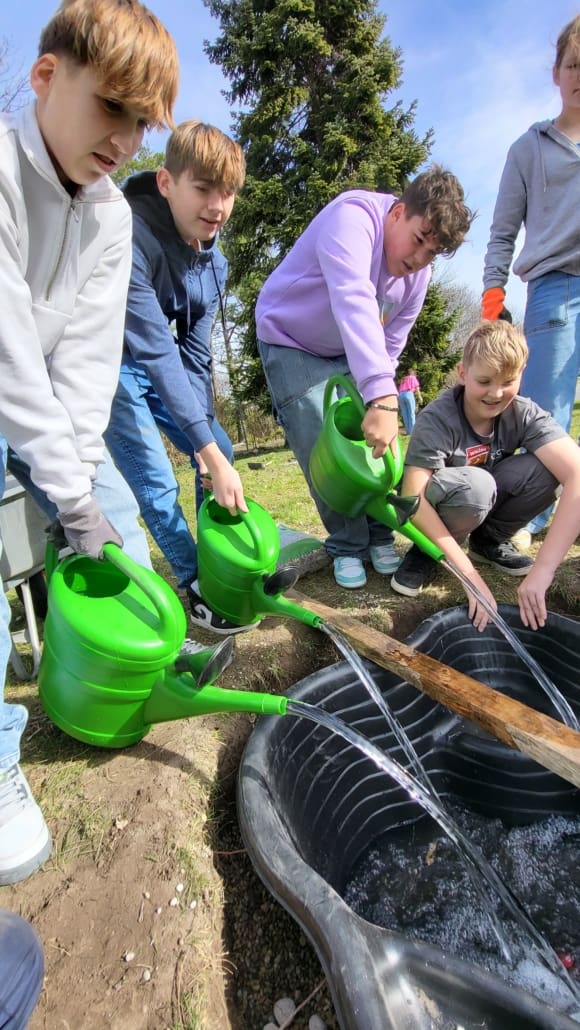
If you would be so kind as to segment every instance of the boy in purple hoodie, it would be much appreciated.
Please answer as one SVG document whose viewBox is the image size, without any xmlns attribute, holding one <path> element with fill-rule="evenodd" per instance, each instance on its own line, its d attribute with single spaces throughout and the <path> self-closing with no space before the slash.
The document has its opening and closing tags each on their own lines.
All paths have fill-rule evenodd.
<svg viewBox="0 0 580 1030">
<path fill-rule="evenodd" d="M 367 582 L 363 562 L 368 555 L 375 570 L 384 576 L 393 572 L 399 564 L 390 530 L 364 515 L 352 520 L 329 509 L 313 490 L 309 475 L 309 457 L 322 425 L 322 405 L 325 386 L 331 375 L 350 374 L 368 409 L 361 427 L 375 458 L 382 456 L 398 434 L 397 393 L 394 380 L 398 359 L 421 309 L 431 276 L 431 264 L 437 254 L 453 255 L 462 242 L 474 216 L 465 204 L 462 186 L 451 173 L 435 165 L 412 181 L 400 197 L 361 190 L 344 191 L 315 217 L 264 284 L 256 308 L 258 347 L 278 420 L 303 471 L 328 536 L 325 547 L 333 560 L 336 583 L 347 588 L 363 587 Z"/>
</svg>

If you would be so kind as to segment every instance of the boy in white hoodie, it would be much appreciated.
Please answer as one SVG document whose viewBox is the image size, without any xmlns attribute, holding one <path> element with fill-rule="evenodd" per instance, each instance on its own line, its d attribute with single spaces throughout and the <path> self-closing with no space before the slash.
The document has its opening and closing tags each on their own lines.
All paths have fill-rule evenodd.
<svg viewBox="0 0 580 1030">
<path fill-rule="evenodd" d="M 0 433 L 31 470 L 32 481 L 54 503 L 69 546 L 75 551 L 99 558 L 105 541 L 123 542 L 99 506 L 93 483 L 105 456 L 103 438 L 119 373 L 126 297 L 131 263 L 131 216 L 128 206 L 108 176 L 136 153 L 148 125 L 172 126 L 172 110 L 177 90 L 178 66 L 174 42 L 156 17 L 136 0 L 65 0 L 43 31 L 30 79 L 37 101 L 14 118 L 3 115 L 0 121 L 0 272 L 3 307 L 0 328 Z M 0 702 L 0 885 L 25 879 L 49 856 L 52 839 L 19 765 L 20 739 L 28 716 L 25 707 Z M 9 608 L 0 582 L 0 684 L 4 681 L 10 649 Z M 123 500 L 117 506 L 117 529 L 128 516 Z M 0 459 L 0 497 L 4 489 L 4 461 Z"/>
</svg>

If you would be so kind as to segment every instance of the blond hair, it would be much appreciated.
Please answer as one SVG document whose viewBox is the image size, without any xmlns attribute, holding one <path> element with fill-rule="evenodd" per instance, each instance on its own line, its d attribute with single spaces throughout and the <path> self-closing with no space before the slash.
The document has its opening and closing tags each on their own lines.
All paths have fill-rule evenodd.
<svg viewBox="0 0 580 1030">
<path fill-rule="evenodd" d="M 577 15 L 574 19 L 567 24 L 562 30 L 558 38 L 556 46 L 556 52 L 555 67 L 560 68 L 567 49 L 569 45 L 573 51 L 577 60 L 580 54 L 580 15 Z"/>
<path fill-rule="evenodd" d="M 399 200 L 405 204 L 407 217 L 419 216 L 429 221 L 431 231 L 438 244 L 441 253 L 451 257 L 461 244 L 474 218 L 473 212 L 466 206 L 463 189 L 458 179 L 450 172 L 435 163 L 431 168 L 417 176 L 405 189 Z"/>
<path fill-rule="evenodd" d="M 517 374 L 524 369 L 528 356 L 528 347 L 523 332 L 505 320 L 483 321 L 470 333 L 464 348 L 462 358 L 462 365 L 467 366 L 478 360 L 488 365 L 497 373 Z"/>
<path fill-rule="evenodd" d="M 240 146 L 229 137 L 214 126 L 192 119 L 179 124 L 169 138 L 166 149 L 165 167 L 175 180 L 185 171 L 190 172 L 193 176 L 221 186 L 229 193 L 237 193 L 243 186 L 246 170 L 244 154 Z"/>
<path fill-rule="evenodd" d="M 39 56 L 49 53 L 65 56 L 81 66 L 90 66 L 109 98 L 138 109 L 152 126 L 173 128 L 172 112 L 178 90 L 179 68 L 175 44 L 171 36 L 156 16 L 137 0 L 63 0 L 56 13 L 42 31 L 39 44 Z"/>
</svg>

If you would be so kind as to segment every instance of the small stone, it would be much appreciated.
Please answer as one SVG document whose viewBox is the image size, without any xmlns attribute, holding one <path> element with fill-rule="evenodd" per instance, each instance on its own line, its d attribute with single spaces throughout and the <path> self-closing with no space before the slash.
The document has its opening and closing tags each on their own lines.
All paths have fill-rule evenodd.
<svg viewBox="0 0 580 1030">
<path fill-rule="evenodd" d="M 149 969 L 145 969 L 142 974 L 142 982 L 147 983 L 151 980 L 151 973 Z"/>
<path fill-rule="evenodd" d="M 169 906 L 172 907 L 177 907 L 179 904 L 179 900 L 177 897 L 173 897 L 169 902 Z"/>
<path fill-rule="evenodd" d="M 184 891 L 184 884 L 182 883 L 178 883 L 176 886 L 176 892 L 180 894 L 181 893 Z"/>
<path fill-rule="evenodd" d="M 132 951 L 128 951 L 124 953 L 123 957 L 124 961 L 128 963 L 134 960 L 136 954 Z"/>
<path fill-rule="evenodd" d="M 143 897 L 147 900 L 151 899 L 150 898 L 150 892 L 148 891 L 144 891 L 143 893 Z"/>
<path fill-rule="evenodd" d="M 327 1030 L 327 1025 L 317 1014 L 313 1014 L 310 1018 L 308 1024 L 308 1030 Z"/>
<path fill-rule="evenodd" d="M 197 906 L 197 902 L 196 900 L 192 900 L 189 905 L 189 908 L 194 911 Z"/>
<path fill-rule="evenodd" d="M 280 1027 L 293 1016 L 296 1010 L 296 1005 L 292 998 L 284 997 L 275 1002 L 273 1009 L 274 1016 Z"/>
<path fill-rule="evenodd" d="M 162 910 L 162 906 L 161 908 L 160 906 L 155 909 L 156 914 L 161 914 Z"/>
</svg>

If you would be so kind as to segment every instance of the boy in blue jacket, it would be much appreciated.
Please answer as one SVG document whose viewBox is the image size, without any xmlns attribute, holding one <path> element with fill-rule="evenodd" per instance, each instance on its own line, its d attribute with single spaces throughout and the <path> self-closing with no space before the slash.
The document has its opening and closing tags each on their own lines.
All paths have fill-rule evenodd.
<svg viewBox="0 0 580 1030">
<path fill-rule="evenodd" d="M 177 126 L 168 141 L 164 166 L 156 172 L 144 172 L 130 178 L 123 189 L 133 212 L 133 260 L 126 315 L 124 356 L 106 441 L 117 466 L 135 494 L 144 521 L 171 566 L 180 586 L 187 591 L 194 623 L 220 634 L 242 630 L 216 615 L 204 603 L 197 590 L 197 548 L 178 499 L 179 490 L 160 430 L 188 457 L 196 471 L 196 500 L 198 509 L 203 497 L 202 473 L 210 473 L 215 500 L 233 513 L 247 510 L 240 478 L 232 465 L 233 447 L 215 415 L 212 391 L 210 337 L 217 310 L 222 308 L 228 262 L 217 246 L 218 232 L 226 224 L 245 177 L 245 161 L 240 147 L 217 128 L 192 119 Z"/>
</svg>

